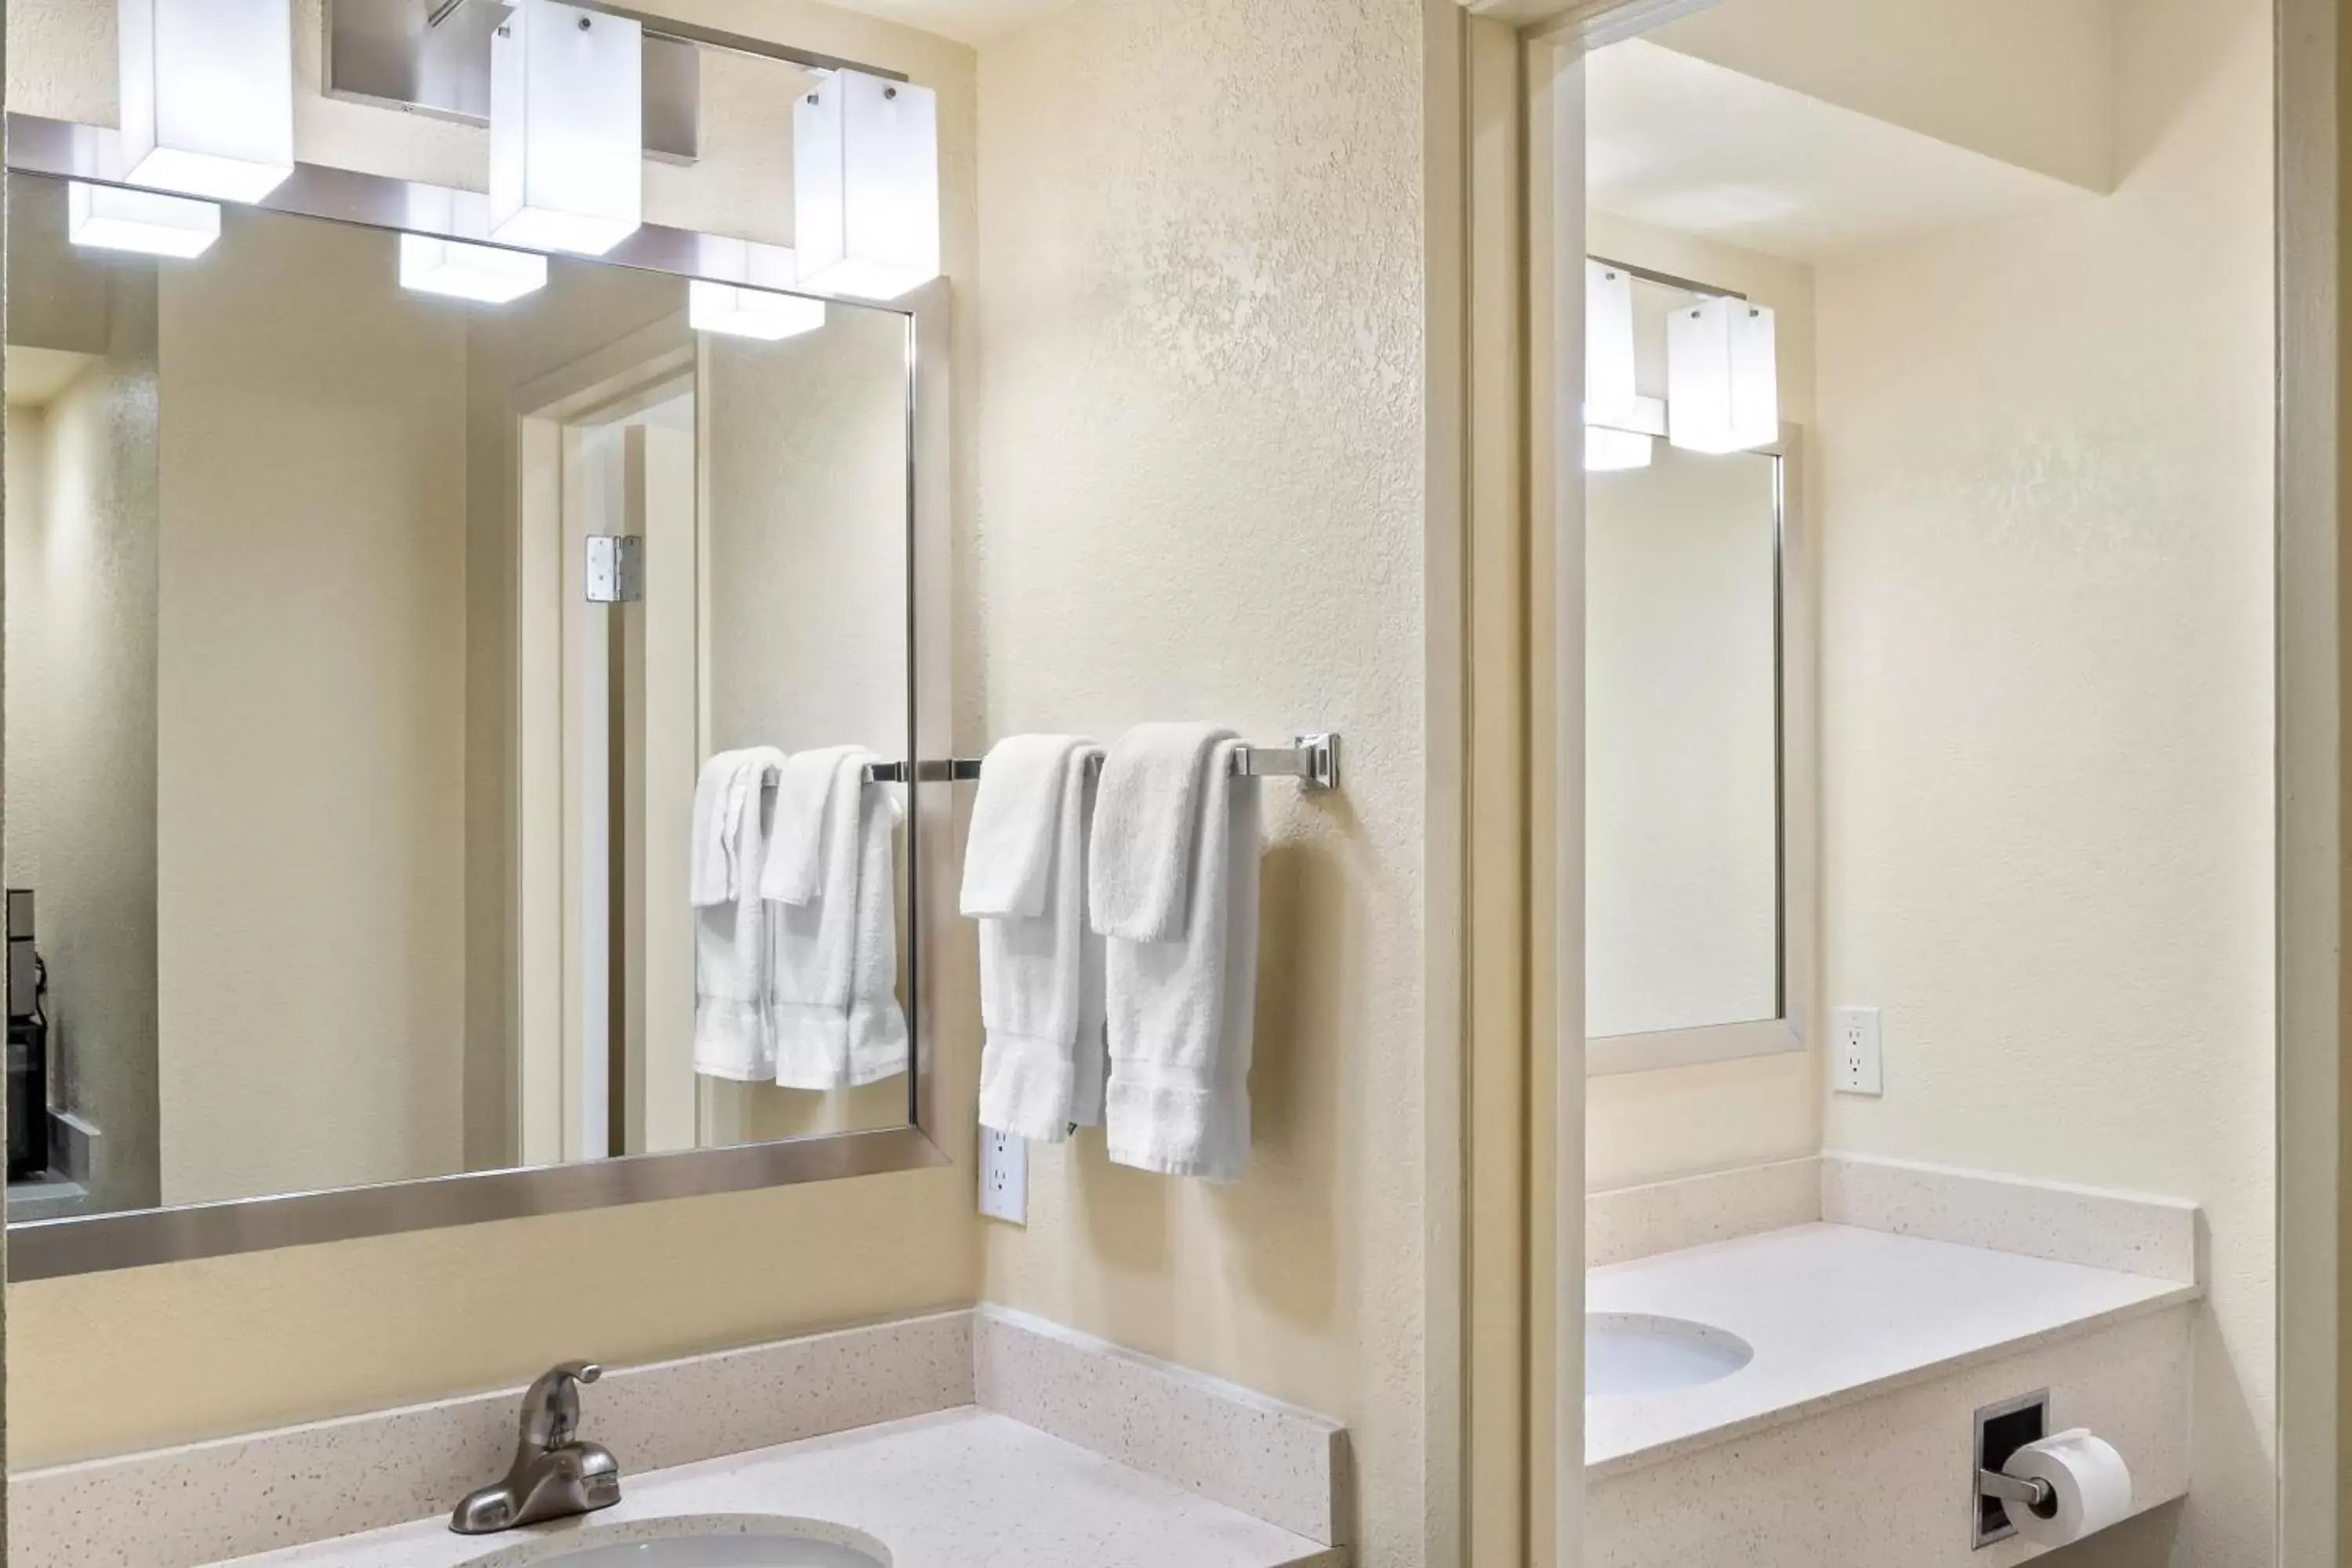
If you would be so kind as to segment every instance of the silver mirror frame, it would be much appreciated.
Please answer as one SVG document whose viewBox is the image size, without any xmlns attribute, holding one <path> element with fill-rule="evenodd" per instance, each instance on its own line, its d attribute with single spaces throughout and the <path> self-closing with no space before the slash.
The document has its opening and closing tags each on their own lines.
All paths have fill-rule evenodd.
<svg viewBox="0 0 2352 1568">
<path fill-rule="evenodd" d="M 1812 1035 L 1818 922 L 1818 798 L 1815 706 L 1817 684 L 1811 571 L 1803 503 L 1803 449 L 1800 427 L 1784 424 L 1779 442 L 1755 451 L 1777 460 L 1776 626 L 1780 899 L 1778 944 L 1780 1005 L 1775 1017 L 1587 1039 L 1587 1077 L 1600 1077 L 1805 1050 Z"/>
<path fill-rule="evenodd" d="M 944 1100 L 939 1047 L 940 956 L 956 938 L 953 902 L 929 890 L 952 887 L 954 790 L 947 767 L 924 764 L 908 784 L 908 887 L 918 939 L 908 960 L 916 1059 L 910 1064 L 907 1125 L 751 1145 L 619 1157 L 563 1165 L 514 1168 L 356 1187 L 12 1224 L 6 1227 L 6 1278 L 14 1282 L 530 1216 L 950 1165 L 955 1157 L 942 1140 Z M 943 277 L 895 302 L 844 301 L 908 318 L 908 680 L 915 758 L 950 758 L 950 284 Z M 394 231 L 416 232 L 408 182 L 303 163 L 257 207 Z M 119 142 L 113 130 L 11 113 L 5 117 L 7 171 L 120 184 Z M 647 225 L 601 261 L 685 278 L 727 278 L 723 259 L 707 263 L 703 235 Z"/>
</svg>

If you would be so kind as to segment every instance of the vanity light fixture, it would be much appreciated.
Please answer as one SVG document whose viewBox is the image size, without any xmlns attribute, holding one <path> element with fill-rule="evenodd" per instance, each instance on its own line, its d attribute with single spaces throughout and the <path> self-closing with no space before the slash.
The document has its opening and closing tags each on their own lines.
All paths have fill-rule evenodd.
<svg viewBox="0 0 2352 1568">
<path fill-rule="evenodd" d="M 518 0 L 491 41 L 491 145 L 489 237 L 504 244 L 537 250 L 603 256 L 642 226 L 642 26 L 637 20 L 548 0 Z"/>
<path fill-rule="evenodd" d="M 1588 423 L 1622 424 L 1637 397 L 1634 308 L 1632 275 L 1621 267 L 1588 258 L 1586 264 L 1586 416 Z"/>
<path fill-rule="evenodd" d="M 940 275 L 940 258 L 936 94 L 925 88 L 841 68 L 816 84 L 793 106 L 794 232 L 802 284 L 815 291 L 876 300 L 893 300 Z"/>
<path fill-rule="evenodd" d="M 1774 310 L 1735 298 L 1715 297 L 1676 309 L 1668 319 L 1668 438 L 1676 447 L 1705 453 L 1726 453 L 1769 446 L 1779 437 Z"/>
<path fill-rule="evenodd" d="M 400 281 L 403 288 L 486 303 L 506 303 L 543 288 L 548 277 L 547 258 L 537 253 L 478 245 L 435 237 L 405 233 L 400 236 Z"/>
<path fill-rule="evenodd" d="M 727 277 L 740 281 L 693 279 L 689 285 L 689 325 L 696 331 L 773 342 L 819 330 L 825 322 L 824 301 L 777 290 L 792 288 L 799 281 L 795 252 L 790 248 L 738 240 L 705 238 L 704 252 Z"/>
<path fill-rule="evenodd" d="M 69 240 L 74 246 L 187 259 L 204 253 L 217 238 L 221 230 L 221 208 L 215 203 L 140 190 L 69 181 L 68 196 Z"/>
<path fill-rule="evenodd" d="M 257 202 L 291 175 L 293 165 L 293 84 L 291 7 L 285 0 L 118 0 L 121 143 L 129 184 L 224 200 Z"/>
</svg>

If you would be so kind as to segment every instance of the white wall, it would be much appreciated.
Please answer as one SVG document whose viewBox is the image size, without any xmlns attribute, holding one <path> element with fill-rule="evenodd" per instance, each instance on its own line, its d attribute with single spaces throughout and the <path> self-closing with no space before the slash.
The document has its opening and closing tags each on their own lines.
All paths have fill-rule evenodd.
<svg viewBox="0 0 2352 1568">
<path fill-rule="evenodd" d="M 461 309 L 398 289 L 392 239 L 360 228 L 233 212 L 211 252 L 161 275 L 162 512 L 158 779 L 163 1188 L 171 1204 L 383 1181 L 460 1170 L 464 1018 L 465 318 Z"/>
<path fill-rule="evenodd" d="M 1825 1000 L 1884 1007 L 1885 1097 L 1827 1101 L 1830 1146 L 2191 1198 L 2207 1214 L 2210 1287 L 2196 1344 L 2195 1479 L 2170 1560 L 2185 1568 L 2268 1561 L 2272 1525 L 2273 1205 L 2271 8 L 2260 0 L 2142 0 L 2118 13 L 2119 186 L 2113 198 L 1821 267 Z"/>
<path fill-rule="evenodd" d="M 64 1068 L 50 1097 L 98 1127 L 89 1184 L 102 1207 L 148 1205 L 157 1198 L 156 612 L 158 556 L 155 296 L 152 282 L 131 269 L 118 279 L 105 330 L 111 342 L 46 407 L 6 410 L 6 885 L 36 889 L 38 946 L 48 965 L 53 1058 Z"/>
<path fill-rule="evenodd" d="M 1240 1184 L 1220 1189 L 1109 1166 L 1098 1133 L 1032 1152 L 1029 1228 L 987 1234 L 986 1295 L 1333 1413 L 1350 1425 L 1360 1509 L 1356 1561 L 1375 1568 L 1422 1562 L 1424 1511 L 1423 873 L 1423 624 L 1422 8 L 1416 0 L 1087 0 L 981 51 L 982 212 L 980 506 L 960 665 L 978 677 L 959 724 L 965 743 L 1026 730 L 1077 730 L 1108 737 L 1143 719 L 1213 718 L 1261 741 L 1332 728 L 1349 747 L 1345 792 L 1320 799 L 1270 781 L 1251 1169 Z"/>
</svg>

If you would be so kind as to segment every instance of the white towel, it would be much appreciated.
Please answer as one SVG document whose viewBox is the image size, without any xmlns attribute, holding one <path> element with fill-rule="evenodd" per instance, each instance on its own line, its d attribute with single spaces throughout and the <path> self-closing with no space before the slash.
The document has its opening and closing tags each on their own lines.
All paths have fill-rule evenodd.
<svg viewBox="0 0 2352 1568">
<path fill-rule="evenodd" d="M 897 804 L 864 780 L 872 755 L 861 748 L 838 747 L 794 755 L 783 766 L 761 879 L 769 934 L 769 1025 L 774 1042 L 774 1081 L 782 1087 L 823 1090 L 870 1081 L 907 1068 L 906 1027 L 896 996 L 896 889 L 892 860 Z"/>
<path fill-rule="evenodd" d="M 767 785 L 785 763 L 782 753 L 771 748 L 757 748 L 714 756 L 698 777 L 695 811 L 692 880 L 696 919 L 697 1000 L 693 1060 L 697 1073 L 741 1081 L 765 1081 L 773 1074 L 773 1055 L 766 1008 L 767 922 L 760 891 Z"/>
<path fill-rule="evenodd" d="M 1245 1166 L 1251 1133 L 1247 1079 L 1252 1054 L 1258 915 L 1260 816 L 1256 780 L 1232 774 L 1239 745 L 1229 731 L 1198 726 L 1143 726 L 1114 746 L 1105 766 L 1097 812 L 1092 867 L 1096 929 L 1106 932 L 1109 1074 L 1105 1108 L 1108 1152 L 1114 1163 L 1224 1183 L 1239 1179 Z M 1172 941 L 1137 941 L 1119 936 L 1103 912 L 1102 893 L 1115 889 L 1130 899 L 1125 912 L 1139 921 L 1172 903 L 1178 926 Z M 1110 832 L 1114 800 L 1121 804 L 1121 834 Z M 1172 868 L 1148 862 L 1153 856 L 1172 861 Z"/>
<path fill-rule="evenodd" d="M 1102 749 L 1076 736 L 1033 735 L 1007 738 L 986 753 L 971 817 L 961 908 L 979 923 L 981 999 L 985 1034 L 979 1102 L 982 1124 L 1035 1141 L 1063 1142 L 1071 1124 L 1101 1124 L 1105 1074 L 1103 942 L 1086 920 L 1087 848 L 1094 763 Z"/>
</svg>

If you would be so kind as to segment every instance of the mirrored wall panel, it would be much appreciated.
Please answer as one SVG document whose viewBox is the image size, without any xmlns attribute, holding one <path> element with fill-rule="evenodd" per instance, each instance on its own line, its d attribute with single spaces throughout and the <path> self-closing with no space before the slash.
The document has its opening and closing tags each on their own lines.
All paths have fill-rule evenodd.
<svg viewBox="0 0 2352 1568">
<path fill-rule="evenodd" d="M 1761 452 L 1699 455 L 1658 440 L 1647 466 L 1587 475 L 1588 580 L 1587 844 L 1587 1015 L 1590 1037 L 1629 1036 L 1772 1019 L 1781 1016 L 1781 832 L 1780 660 L 1780 458 Z"/>
<path fill-rule="evenodd" d="M 897 311 L 693 287 L 682 278 L 559 258 L 482 269 L 375 228 L 230 206 L 198 255 L 113 250 L 63 181 L 14 173 L 7 187 L 5 842 L 9 948 L 10 1219 L 49 1219 L 907 1124 L 912 1056 L 911 788 L 894 780 L 911 752 L 909 318 Z"/>
</svg>

